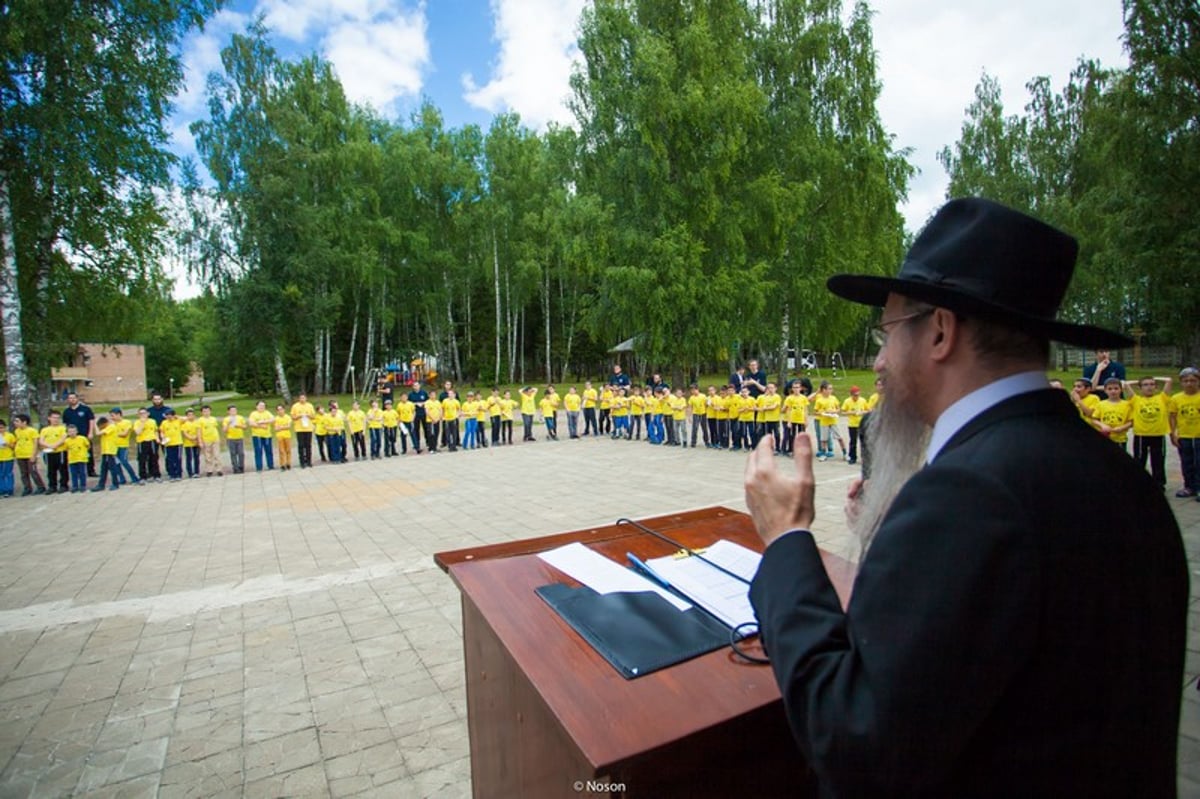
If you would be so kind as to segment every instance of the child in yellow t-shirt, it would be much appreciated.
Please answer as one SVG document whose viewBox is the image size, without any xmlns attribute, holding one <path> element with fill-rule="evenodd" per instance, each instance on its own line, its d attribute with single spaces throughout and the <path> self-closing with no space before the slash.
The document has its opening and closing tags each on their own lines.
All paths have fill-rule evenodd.
<svg viewBox="0 0 1200 799">
<path fill-rule="evenodd" d="M 633 386 L 631 390 L 631 395 L 629 399 L 630 413 L 630 440 L 641 440 L 643 425 L 643 419 L 645 415 L 646 401 L 641 388 L 637 386 Z"/>
<path fill-rule="evenodd" d="M 292 456 L 292 425 L 293 421 L 291 415 L 281 403 L 276 409 L 274 420 L 274 434 L 278 455 L 278 459 L 281 471 L 291 470 Z"/>
<path fill-rule="evenodd" d="M 200 473 L 200 457 L 201 453 L 199 425 L 193 409 L 188 409 L 182 422 L 181 429 L 183 437 L 183 450 L 186 473 L 189 479 L 198 478 Z"/>
<path fill-rule="evenodd" d="M 118 441 L 118 425 L 109 418 L 102 417 L 96 421 L 100 447 L 100 468 L 97 486 L 91 489 L 94 493 L 103 491 L 110 480 L 109 490 L 116 491 L 119 487 L 118 478 L 120 474 L 116 456 Z"/>
<path fill-rule="evenodd" d="M 1104 388 L 1106 396 L 1097 407 L 1095 414 L 1099 422 L 1098 429 L 1112 441 L 1126 451 L 1127 435 L 1133 424 L 1132 407 L 1128 401 L 1122 398 L 1122 385 L 1119 378 L 1111 377 L 1105 381 Z"/>
<path fill-rule="evenodd" d="M 74 425 L 68 425 L 66 429 L 67 433 L 65 448 L 71 483 L 70 493 L 81 493 L 87 491 L 87 465 L 90 448 L 90 442 L 88 438 L 79 434 Z"/>
<path fill-rule="evenodd" d="M 173 482 L 182 479 L 182 452 L 183 444 L 182 421 L 178 418 L 173 409 L 168 408 L 165 412 L 162 423 L 159 427 L 159 433 L 165 456 L 165 464 L 168 481 Z"/>
<path fill-rule="evenodd" d="M 510 445 L 513 443 L 513 427 L 515 411 L 517 407 L 517 403 L 512 397 L 511 390 L 506 390 L 500 403 L 501 411 L 501 421 L 502 427 L 501 442 Z"/>
<path fill-rule="evenodd" d="M 809 397 L 803 393 L 803 385 L 799 379 L 792 382 L 791 392 L 784 400 L 783 412 L 785 425 L 784 430 L 784 442 L 783 453 L 788 454 L 794 453 L 794 443 L 796 434 L 805 434 L 806 428 L 807 411 L 809 404 Z"/>
<path fill-rule="evenodd" d="M 200 435 L 200 445 L 204 466 L 205 476 L 211 476 L 215 473 L 219 476 L 223 476 L 223 470 L 220 464 L 219 454 L 220 438 L 220 423 L 212 414 L 211 405 L 202 405 L 201 414 L 198 424 Z"/>
<path fill-rule="evenodd" d="M 13 497 L 15 484 L 14 471 L 16 436 L 7 430 L 6 422 L 0 418 L 0 497 Z"/>
<path fill-rule="evenodd" d="M 138 467 L 138 476 L 143 485 L 150 481 L 161 482 L 161 475 L 158 450 L 159 442 L 158 426 L 154 419 L 149 417 L 148 408 L 143 407 L 138 409 L 136 422 L 134 421 L 132 430 L 137 447 Z"/>
<path fill-rule="evenodd" d="M 367 458 L 366 445 L 366 432 L 367 422 L 366 413 L 362 410 L 359 402 L 353 401 L 351 410 L 346 413 L 347 427 L 350 437 L 351 447 L 355 461 Z"/>
<path fill-rule="evenodd" d="M 1149 460 L 1152 477 L 1162 490 L 1166 488 L 1165 460 L 1166 442 L 1170 432 L 1170 398 L 1171 378 L 1144 377 L 1138 380 L 1136 392 L 1132 381 L 1123 383 L 1123 387 L 1130 395 L 1130 402 L 1133 419 L 1133 455 L 1143 469 Z M 1157 388 L 1160 381 L 1163 385 L 1161 391 Z"/>
<path fill-rule="evenodd" d="M 446 392 L 447 396 L 441 401 L 442 413 L 442 445 L 451 452 L 457 451 L 460 441 L 460 433 L 459 416 L 463 406 L 459 401 L 455 390 L 451 389 Z M 474 413 L 474 406 L 472 401 L 470 411 Z"/>
<path fill-rule="evenodd" d="M 846 453 L 846 449 L 838 427 L 841 404 L 832 391 L 832 385 L 827 381 L 822 381 L 817 395 L 812 401 L 818 450 L 816 459 L 820 461 L 828 460 L 834 457 L 833 442 L 836 439 L 844 457 Z"/>
<path fill-rule="evenodd" d="M 535 440 L 532 433 L 532 427 L 536 410 L 536 395 L 538 390 L 536 387 L 528 386 L 521 389 L 520 411 L 522 418 L 524 429 L 523 442 L 531 442 Z"/>
<path fill-rule="evenodd" d="M 1180 371 L 1180 382 L 1182 390 L 1172 397 L 1170 412 L 1171 441 L 1178 448 L 1184 485 L 1175 493 L 1178 498 L 1194 497 L 1200 502 L 1200 371 L 1193 367 L 1187 367 Z"/>
<path fill-rule="evenodd" d="M 247 419 L 239 413 L 236 405 L 228 405 L 227 416 L 223 418 L 222 427 L 226 437 L 226 447 L 228 451 L 231 463 L 231 469 L 234 474 L 244 473 L 245 461 L 245 432 L 247 425 Z"/>
<path fill-rule="evenodd" d="M 14 458 L 21 476 L 23 488 L 22 496 L 46 493 L 46 487 L 39 470 L 39 454 L 37 450 L 38 430 L 32 426 L 30 417 L 26 414 L 17 414 L 13 417 L 15 432 Z"/>
<path fill-rule="evenodd" d="M 552 440 L 557 440 L 556 421 L 556 411 L 557 405 L 553 395 L 547 394 L 541 400 L 539 404 L 541 413 L 547 430 L 548 437 Z M 532 389 L 536 394 L 536 388 Z"/>
<path fill-rule="evenodd" d="M 698 385 L 694 384 L 690 387 L 689 396 L 687 400 L 689 413 L 691 417 L 691 435 L 690 442 L 693 449 L 697 446 L 697 431 L 699 430 L 705 447 L 709 449 L 710 445 L 708 426 L 708 397 L 700 391 Z"/>
<path fill-rule="evenodd" d="M 850 386 L 850 396 L 842 403 L 841 410 L 847 417 L 847 426 L 849 434 L 849 444 L 848 463 L 853 464 L 857 462 L 860 427 L 864 416 L 870 411 L 869 400 L 860 396 L 860 390 L 858 386 Z"/>
<path fill-rule="evenodd" d="M 265 460 L 267 470 L 274 470 L 272 440 L 274 425 L 274 415 L 267 409 L 265 401 L 256 402 L 256 408 L 247 417 L 247 421 L 251 434 L 256 471 L 261 472 Z"/>
<path fill-rule="evenodd" d="M 597 412 L 598 393 L 590 381 L 585 381 L 585 386 L 582 395 L 582 404 L 584 424 L 584 430 L 580 436 L 599 435 L 599 430 L 597 420 Z"/>
<path fill-rule="evenodd" d="M 379 459 L 383 456 L 384 422 L 383 410 L 379 407 L 379 400 L 372 400 L 366 412 L 367 431 L 370 449 L 370 456 L 372 460 Z"/>
</svg>

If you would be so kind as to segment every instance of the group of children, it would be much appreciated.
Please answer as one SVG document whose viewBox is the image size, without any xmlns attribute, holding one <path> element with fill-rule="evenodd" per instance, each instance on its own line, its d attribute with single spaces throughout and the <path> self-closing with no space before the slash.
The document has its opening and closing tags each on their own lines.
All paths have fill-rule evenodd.
<svg viewBox="0 0 1200 799">
<path fill-rule="evenodd" d="M 558 440 L 558 413 L 564 412 L 570 439 L 604 435 L 614 439 L 641 440 L 643 431 L 649 444 L 685 447 L 689 446 L 738 451 L 754 447 L 764 435 L 774 434 L 777 454 L 790 454 L 795 435 L 814 422 L 821 461 L 833 457 L 835 440 L 849 463 L 857 459 L 859 422 L 879 401 L 879 392 L 865 399 L 854 386 L 845 402 L 839 401 L 826 381 L 811 399 L 796 380 L 784 396 L 771 383 L 755 398 L 747 387 L 737 391 L 730 385 L 675 391 L 666 386 L 628 387 L 586 383 L 582 392 L 573 386 L 562 396 L 550 385 L 539 400 L 537 387 L 525 387 L 514 400 L 511 391 L 469 392 L 460 400 L 453 388 L 427 400 L 371 401 L 365 410 L 358 401 L 343 412 L 336 401 L 313 405 L 304 394 L 289 408 L 279 404 L 272 413 L 262 401 L 246 416 L 231 404 L 221 418 L 207 405 L 178 414 L 169 406 L 140 407 L 131 419 L 118 407 L 96 420 L 95 434 L 100 466 L 96 484 L 88 486 L 92 441 L 88 433 L 64 424 L 60 412 L 51 410 L 43 427 L 35 428 L 26 414 L 14 416 L 13 432 L 0 419 L 0 496 L 13 496 L 18 475 L 25 495 L 111 490 L 154 482 L 173 481 L 225 474 L 220 453 L 222 438 L 228 455 L 228 471 L 245 472 L 246 439 L 250 438 L 256 470 L 291 469 L 295 459 L 303 469 L 313 466 L 313 442 L 321 462 L 340 464 L 350 460 L 386 458 L 424 450 L 431 452 L 484 448 L 491 445 L 512 445 L 515 414 L 521 413 L 525 441 L 535 441 L 534 426 L 539 416 L 550 440 Z M 837 426 L 842 416 L 848 420 L 849 448 Z M 44 481 L 39 467 L 43 462 L 48 473 Z"/>
<path fill-rule="evenodd" d="M 1164 491 L 1167 485 L 1165 465 L 1166 444 L 1168 440 L 1179 450 L 1184 485 L 1175 493 L 1178 498 L 1195 498 L 1200 502 L 1200 370 L 1188 366 L 1180 372 L 1181 391 L 1171 395 L 1172 378 L 1145 376 L 1136 381 L 1123 381 L 1113 376 L 1104 382 L 1102 396 L 1094 392 L 1091 381 L 1085 377 L 1076 379 L 1070 393 L 1071 399 L 1086 422 L 1125 450 L 1132 433 L 1132 455 L 1144 469 L 1148 466 L 1152 477 Z"/>
</svg>

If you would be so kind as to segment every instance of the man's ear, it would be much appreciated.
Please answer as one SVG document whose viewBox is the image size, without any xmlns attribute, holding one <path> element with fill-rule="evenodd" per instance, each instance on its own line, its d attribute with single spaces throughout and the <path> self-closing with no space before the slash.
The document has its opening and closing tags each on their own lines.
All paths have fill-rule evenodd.
<svg viewBox="0 0 1200 799">
<path fill-rule="evenodd" d="M 936 361 L 944 361 L 951 357 L 960 344 L 965 331 L 959 319 L 953 312 L 946 309 L 938 308 L 932 313 L 930 322 L 931 350 L 930 355 Z"/>
</svg>

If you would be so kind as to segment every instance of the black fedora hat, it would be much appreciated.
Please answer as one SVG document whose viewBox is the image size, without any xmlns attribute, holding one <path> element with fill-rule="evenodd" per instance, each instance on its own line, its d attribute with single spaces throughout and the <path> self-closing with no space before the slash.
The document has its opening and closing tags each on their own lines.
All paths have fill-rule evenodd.
<svg viewBox="0 0 1200 799">
<path fill-rule="evenodd" d="M 1023 213 L 984 198 L 960 198 L 945 204 L 915 239 L 896 278 L 842 274 L 831 277 L 826 283 L 831 292 L 855 302 L 882 307 L 891 292 L 972 317 L 1013 327 L 1050 340 L 1097 349 L 1115 349 L 1133 345 L 1131 338 L 1099 327 L 1057 321 L 1055 317 L 1073 274 L 1078 246 L 1075 238 Z"/>
</svg>

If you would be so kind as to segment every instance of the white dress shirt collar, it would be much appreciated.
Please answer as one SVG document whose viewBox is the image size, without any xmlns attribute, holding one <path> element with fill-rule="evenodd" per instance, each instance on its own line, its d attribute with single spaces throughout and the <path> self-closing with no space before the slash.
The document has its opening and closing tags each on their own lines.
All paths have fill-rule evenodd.
<svg viewBox="0 0 1200 799">
<path fill-rule="evenodd" d="M 957 400 L 940 415 L 934 427 L 927 450 L 926 463 L 932 462 L 952 437 L 974 418 L 1008 398 L 1049 387 L 1044 371 L 1028 371 L 1007 376 L 982 387 Z"/>
</svg>

